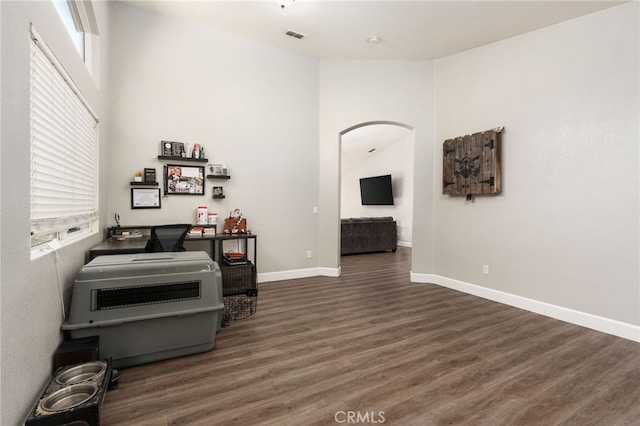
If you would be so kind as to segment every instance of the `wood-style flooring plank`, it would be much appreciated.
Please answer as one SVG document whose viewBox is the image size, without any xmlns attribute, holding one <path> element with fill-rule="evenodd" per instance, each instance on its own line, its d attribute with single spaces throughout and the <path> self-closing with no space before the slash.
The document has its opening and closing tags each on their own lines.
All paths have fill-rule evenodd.
<svg viewBox="0 0 640 426">
<path fill-rule="evenodd" d="M 234 322 L 217 333 L 215 348 L 209 352 L 123 369 L 118 388 L 108 392 L 101 410 L 102 426 L 181 425 L 306 425 L 352 424 L 428 425 L 640 425 L 640 344 L 434 285 L 409 283 L 410 249 L 400 247 L 397 252 L 341 257 L 342 277 L 317 277 L 260 284 L 257 314 Z"/>
</svg>

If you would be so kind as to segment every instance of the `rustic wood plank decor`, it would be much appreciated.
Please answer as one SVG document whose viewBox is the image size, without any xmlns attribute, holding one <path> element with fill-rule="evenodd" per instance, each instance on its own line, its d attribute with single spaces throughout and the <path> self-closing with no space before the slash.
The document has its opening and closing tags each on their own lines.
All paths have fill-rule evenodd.
<svg viewBox="0 0 640 426">
<path fill-rule="evenodd" d="M 365 418 L 389 425 L 637 425 L 640 418 L 640 344 L 434 285 L 409 283 L 410 249 L 399 246 L 397 252 L 342 257 L 342 278 L 318 277 L 260 284 L 260 301 L 256 315 L 232 323 L 218 332 L 215 348 L 209 352 L 123 369 L 118 388 L 107 392 L 101 412 L 101 426 L 228 425 L 343 425 L 349 412 Z"/>
<path fill-rule="evenodd" d="M 445 140 L 443 144 L 443 194 L 454 195 L 480 195 L 499 194 L 501 190 L 501 177 L 500 164 L 501 128 Z"/>
</svg>

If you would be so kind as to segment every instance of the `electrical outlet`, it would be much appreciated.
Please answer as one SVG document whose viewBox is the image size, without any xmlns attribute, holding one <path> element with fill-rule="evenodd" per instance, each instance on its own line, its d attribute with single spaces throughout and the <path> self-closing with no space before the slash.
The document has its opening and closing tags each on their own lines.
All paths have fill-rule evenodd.
<svg viewBox="0 0 640 426">
<path fill-rule="evenodd" d="M 313 209 L 313 214 L 318 214 L 318 206 L 314 206 Z"/>
<path fill-rule="evenodd" d="M 311 250 L 307 250 L 307 258 L 311 258 L 312 256 L 312 252 Z"/>
<path fill-rule="evenodd" d="M 486 265 L 486 264 L 482 266 L 482 273 L 486 275 L 489 275 L 489 265 Z"/>
</svg>

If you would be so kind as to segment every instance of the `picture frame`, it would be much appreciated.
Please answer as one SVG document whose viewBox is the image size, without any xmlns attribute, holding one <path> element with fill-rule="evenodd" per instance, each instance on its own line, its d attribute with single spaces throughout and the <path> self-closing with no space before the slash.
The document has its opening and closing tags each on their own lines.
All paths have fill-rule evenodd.
<svg viewBox="0 0 640 426">
<path fill-rule="evenodd" d="M 180 142 L 172 142 L 172 156 L 177 157 L 183 157 L 185 153 L 185 148 L 184 143 Z"/>
<path fill-rule="evenodd" d="M 161 141 L 161 155 L 166 156 L 173 156 L 173 142 L 169 141 Z"/>
<path fill-rule="evenodd" d="M 155 183 L 156 181 L 156 169 L 154 168 L 144 168 L 144 182 L 149 183 Z"/>
<path fill-rule="evenodd" d="M 164 168 L 164 184 L 165 194 L 172 195 L 205 195 L 205 166 L 189 166 L 174 164 L 167 164 Z"/>
<path fill-rule="evenodd" d="M 207 174 L 211 176 L 225 176 L 227 172 L 226 170 L 226 166 L 222 164 L 208 164 L 207 167 Z"/>
<path fill-rule="evenodd" d="M 159 188 L 131 188 L 131 209 L 161 209 L 161 196 Z"/>
</svg>

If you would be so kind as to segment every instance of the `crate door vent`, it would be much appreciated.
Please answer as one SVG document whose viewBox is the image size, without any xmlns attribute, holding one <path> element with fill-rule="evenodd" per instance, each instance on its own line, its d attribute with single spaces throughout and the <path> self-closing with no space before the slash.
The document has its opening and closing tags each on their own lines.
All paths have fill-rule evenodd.
<svg viewBox="0 0 640 426">
<path fill-rule="evenodd" d="M 132 286 L 113 288 L 109 288 L 92 290 L 92 311 L 101 310 L 123 308 L 135 306 L 183 301 L 197 299 L 201 298 L 201 285 L 200 281 L 188 281 L 146 285 L 142 286 Z"/>
</svg>

